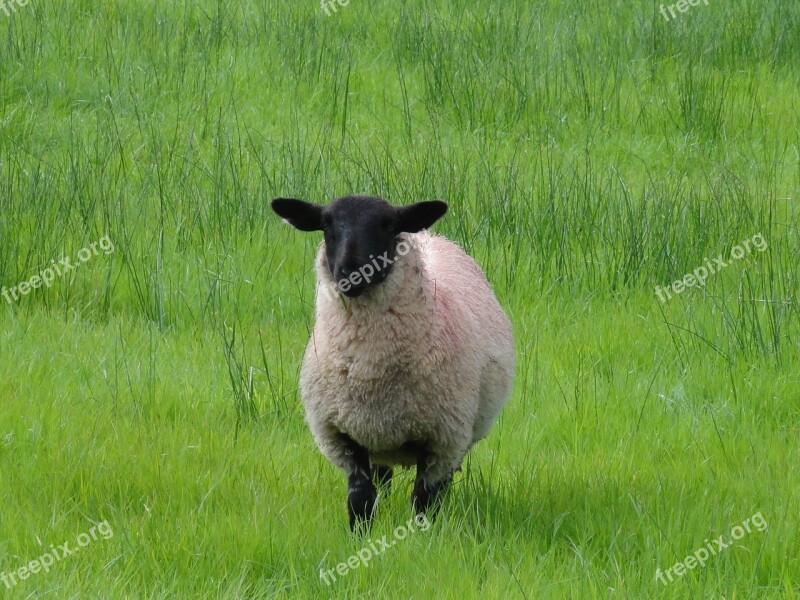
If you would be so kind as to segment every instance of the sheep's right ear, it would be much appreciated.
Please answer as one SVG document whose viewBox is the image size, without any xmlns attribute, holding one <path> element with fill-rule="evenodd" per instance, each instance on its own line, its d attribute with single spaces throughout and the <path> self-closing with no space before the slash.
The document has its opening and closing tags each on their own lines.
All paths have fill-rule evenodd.
<svg viewBox="0 0 800 600">
<path fill-rule="evenodd" d="M 396 208 L 400 223 L 400 231 L 411 233 L 416 233 L 431 226 L 447 212 L 448 206 L 445 202 L 438 200 L 421 202 Z"/>
<path fill-rule="evenodd" d="M 322 217 L 323 207 L 316 204 L 296 199 L 286 198 L 276 198 L 271 201 L 271 209 L 288 223 L 299 230 L 304 231 L 317 231 L 323 229 L 323 224 Z"/>
</svg>

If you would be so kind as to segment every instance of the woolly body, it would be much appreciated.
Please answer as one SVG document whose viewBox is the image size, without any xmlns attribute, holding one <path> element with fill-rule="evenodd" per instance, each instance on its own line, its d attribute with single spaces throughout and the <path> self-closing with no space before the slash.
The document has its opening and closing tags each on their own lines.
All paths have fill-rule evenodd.
<svg viewBox="0 0 800 600">
<path fill-rule="evenodd" d="M 346 472 L 351 466 L 350 449 L 341 441 L 343 433 L 368 450 L 372 463 L 413 466 L 423 451 L 427 457 L 426 480 L 437 481 L 458 469 L 469 447 L 486 435 L 510 393 L 514 367 L 514 345 L 510 322 L 497 301 L 484 274 L 472 258 L 447 239 L 424 232 L 399 234 L 398 242 L 406 241 L 411 249 L 403 256 L 397 256 L 386 280 L 362 296 L 344 300 L 327 292 L 334 283 L 327 261 L 324 241 L 320 246 L 315 265 L 317 278 L 316 321 L 301 369 L 301 391 L 310 428 L 322 453 Z"/>
</svg>

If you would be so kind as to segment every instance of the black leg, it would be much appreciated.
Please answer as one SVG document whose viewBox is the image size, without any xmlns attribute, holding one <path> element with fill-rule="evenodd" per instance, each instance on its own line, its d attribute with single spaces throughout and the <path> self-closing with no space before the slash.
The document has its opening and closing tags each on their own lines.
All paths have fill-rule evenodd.
<svg viewBox="0 0 800 600">
<path fill-rule="evenodd" d="M 378 464 L 371 464 L 371 478 L 376 487 L 383 488 L 387 491 L 390 489 L 393 475 L 393 469 L 389 466 Z"/>
<path fill-rule="evenodd" d="M 428 462 L 424 455 L 418 460 L 415 484 L 411 497 L 412 508 L 415 515 L 420 514 L 425 514 L 433 521 L 449 486 L 452 481 L 453 475 L 452 470 L 436 480 L 430 480 L 430 474 L 428 470 Z"/>
<path fill-rule="evenodd" d="M 351 531 L 360 531 L 368 529 L 371 524 L 375 509 L 377 496 L 377 491 L 370 478 L 370 469 L 368 451 L 347 436 L 343 436 L 348 447 L 348 453 L 352 458 L 352 465 L 348 474 L 348 500 L 347 504 Z"/>
</svg>

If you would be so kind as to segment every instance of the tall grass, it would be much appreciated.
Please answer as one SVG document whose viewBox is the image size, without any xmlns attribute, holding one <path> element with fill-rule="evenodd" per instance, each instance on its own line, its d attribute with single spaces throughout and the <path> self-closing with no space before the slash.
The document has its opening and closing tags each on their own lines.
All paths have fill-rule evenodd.
<svg viewBox="0 0 800 600">
<path fill-rule="evenodd" d="M 9 597 L 358 597 L 363 596 L 796 597 L 798 480 L 789 467 L 796 456 L 799 256 L 796 204 L 800 178 L 800 5 L 790 0 L 708 2 L 666 23 L 656 3 L 454 0 L 353 1 L 328 18 L 315 2 L 247 0 L 32 1 L 9 17 L 0 12 L 0 285 L 9 288 L 107 234 L 116 250 L 9 304 L 0 299 L 0 572 L 14 570 L 39 554 L 39 547 L 69 539 L 107 517 L 116 537 L 6 591 Z M 514 395 L 497 429 L 470 457 L 438 525 L 328 588 L 317 578 L 320 566 L 334 567 L 362 545 L 345 532 L 342 477 L 319 456 L 303 423 L 296 374 L 312 322 L 314 236 L 296 235 L 269 211 L 269 198 L 290 195 L 320 202 L 348 193 L 370 193 L 400 203 L 441 197 L 452 209 L 435 229 L 459 242 L 483 266 L 514 323 L 520 357 Z M 653 576 L 760 509 L 771 526 L 665 589 Z M 760 232 L 769 245 L 665 303 L 653 292 Z M 410 477 L 405 473 L 382 505 L 376 536 L 407 520 Z"/>
</svg>

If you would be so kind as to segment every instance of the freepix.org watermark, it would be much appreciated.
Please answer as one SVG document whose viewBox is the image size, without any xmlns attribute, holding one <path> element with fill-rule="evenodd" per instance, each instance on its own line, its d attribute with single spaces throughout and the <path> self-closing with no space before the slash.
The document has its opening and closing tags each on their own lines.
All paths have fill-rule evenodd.
<svg viewBox="0 0 800 600">
<path fill-rule="evenodd" d="M 11 305 L 13 300 L 19 300 L 19 298 L 44 285 L 49 288 L 57 276 L 61 277 L 99 254 L 98 247 L 107 255 L 114 251 L 114 245 L 109 236 L 107 234 L 99 240 L 80 250 L 77 254 L 78 260 L 74 262 L 68 257 L 57 260 L 52 259 L 49 266 L 29 279 L 10 288 L 2 287 L 0 293 Z"/>
<path fill-rule="evenodd" d="M 343 577 L 351 570 L 357 568 L 361 565 L 368 566 L 370 560 L 384 551 L 396 545 L 397 541 L 405 539 L 408 535 L 417 531 L 426 531 L 430 528 L 431 523 L 425 514 L 421 513 L 408 520 L 406 524 L 398 526 L 393 532 L 394 540 L 388 540 L 388 534 L 375 541 L 369 539 L 369 544 L 359 550 L 345 561 L 338 564 L 335 569 L 320 569 L 320 578 L 329 586 L 336 581 L 336 574 Z"/>
<path fill-rule="evenodd" d="M 47 573 L 54 564 L 72 555 L 100 538 L 107 540 L 115 535 L 107 520 L 92 527 L 87 533 L 78 534 L 76 541 L 77 546 L 67 542 L 57 547 L 51 546 L 50 551 L 41 555 L 36 559 L 10 573 L 4 572 L 0 573 L 0 581 L 9 589 L 33 575 L 43 571 Z"/>
<path fill-rule="evenodd" d="M 704 543 L 705 545 L 683 560 L 676 563 L 665 571 L 657 568 L 656 577 L 664 586 L 668 585 L 667 578 L 673 583 L 673 574 L 680 577 L 697 566 L 703 567 L 709 558 L 732 545 L 734 541 L 741 539 L 746 533 L 752 533 L 751 524 L 758 532 L 762 532 L 769 526 L 759 511 L 739 525 L 732 528 L 728 542 L 724 541 L 724 535 L 710 542 L 707 538 Z"/>
<path fill-rule="evenodd" d="M 330 299 L 334 298 L 341 292 L 345 292 L 349 290 L 351 286 L 359 285 L 362 281 L 369 284 L 374 276 L 385 268 L 391 265 L 401 257 L 406 255 L 411 249 L 410 244 L 404 240 L 398 243 L 396 249 L 396 255 L 392 260 L 388 256 L 388 251 L 377 257 L 370 255 L 370 262 L 363 265 L 357 270 L 350 273 L 349 277 L 340 280 L 329 285 L 320 285 L 320 293 L 324 294 Z"/>
<path fill-rule="evenodd" d="M 672 298 L 671 290 L 674 294 L 682 293 L 687 287 L 698 286 L 704 286 L 707 278 L 722 269 L 730 265 L 733 261 L 742 259 L 752 251 L 751 245 L 760 252 L 765 252 L 768 246 L 762 234 L 760 233 L 732 248 L 729 262 L 725 261 L 721 255 L 713 259 L 713 264 L 710 259 L 705 258 L 705 264 L 695 269 L 690 273 L 663 288 L 656 286 L 655 293 L 662 302 Z"/>
<path fill-rule="evenodd" d="M 674 20 L 677 16 L 675 9 L 676 9 L 681 13 L 686 13 L 690 7 L 694 7 L 701 4 L 701 0 L 679 0 L 675 4 L 669 5 L 666 7 L 662 4 L 660 7 L 660 12 L 667 22 L 671 21 L 666 11 L 668 10 Z M 702 0 L 703 5 L 708 6 L 708 0 Z"/>
<path fill-rule="evenodd" d="M 327 16 L 331 16 L 331 8 L 335 14 L 338 10 L 336 6 L 337 3 L 340 7 L 344 7 L 349 4 L 350 0 L 321 0 L 320 2 L 321 8 Z"/>
<path fill-rule="evenodd" d="M 10 17 L 12 13 L 16 13 L 18 7 L 24 7 L 28 4 L 30 0 L 0 0 L 0 10 L 6 15 L 4 16 Z"/>
</svg>

